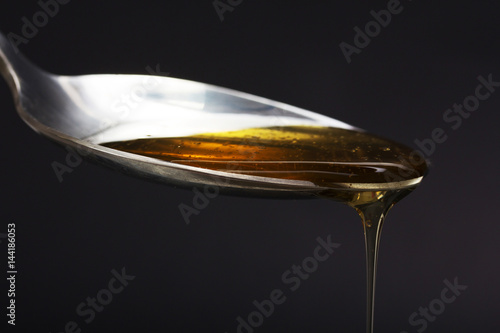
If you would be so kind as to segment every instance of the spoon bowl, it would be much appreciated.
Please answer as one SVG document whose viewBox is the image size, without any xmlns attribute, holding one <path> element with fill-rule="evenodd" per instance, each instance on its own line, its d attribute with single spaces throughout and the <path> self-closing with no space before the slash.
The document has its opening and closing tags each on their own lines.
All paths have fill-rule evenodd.
<svg viewBox="0 0 500 333">
<path fill-rule="evenodd" d="M 0 32 L 0 71 L 11 88 L 19 115 L 33 130 L 54 141 L 75 150 L 81 155 L 136 176 L 177 186 L 188 187 L 209 185 L 218 186 L 221 192 L 242 195 L 303 198 L 314 196 L 328 189 L 308 181 L 248 175 L 179 164 L 114 149 L 100 145 L 105 142 L 158 137 L 179 137 L 207 133 L 241 130 L 251 128 L 266 128 L 278 126 L 318 126 L 363 131 L 337 120 L 289 105 L 260 97 L 207 84 L 168 77 L 147 75 L 109 75 L 60 76 L 45 72 L 31 63 L 14 48 Z M 408 180 L 375 184 L 364 184 L 364 189 L 380 190 L 415 186 L 423 177 Z M 339 188 L 349 190 L 348 184 L 338 184 Z"/>
</svg>

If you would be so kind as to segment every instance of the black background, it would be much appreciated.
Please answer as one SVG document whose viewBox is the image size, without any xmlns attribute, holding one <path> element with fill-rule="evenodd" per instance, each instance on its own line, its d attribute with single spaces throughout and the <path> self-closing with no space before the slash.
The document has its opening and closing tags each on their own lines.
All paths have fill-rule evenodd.
<svg viewBox="0 0 500 333">
<path fill-rule="evenodd" d="M 500 90 L 494 93 L 455 131 L 443 119 L 444 111 L 474 92 L 479 74 L 500 81 L 498 3 L 490 1 L 434 2 L 426 0 L 402 1 L 403 10 L 348 64 L 338 45 L 343 41 L 353 44 L 355 26 L 363 27 L 372 18 L 369 11 L 385 9 L 387 1 L 305 2 L 245 0 L 220 20 L 211 1 L 71 1 L 19 50 L 41 67 L 56 74 L 146 73 L 145 67 L 158 65 L 171 76 L 233 88 L 321 113 L 415 147 L 414 140 L 429 138 L 434 128 L 443 128 L 449 137 L 430 157 L 432 168 L 420 187 L 391 211 L 383 233 L 378 276 L 375 326 L 377 332 L 417 332 L 407 321 L 411 314 L 440 296 L 444 278 L 469 287 L 428 326 L 425 332 L 478 332 L 498 330 L 499 268 L 498 262 L 500 225 L 497 214 Z M 251 302 L 268 298 L 272 289 L 286 290 L 287 300 L 254 332 L 363 332 L 365 311 L 365 266 L 362 226 L 353 209 L 323 200 L 290 201 L 218 196 L 186 226 L 177 206 L 182 203 L 191 205 L 194 194 L 188 190 L 145 182 L 85 161 L 59 182 L 50 164 L 55 161 L 65 163 L 67 151 L 38 136 L 17 116 L 7 84 L 0 83 L 2 114 L 2 234 L 10 223 L 17 223 L 17 324 L 8 331 L 29 332 L 62 332 L 67 321 L 76 321 L 84 332 L 236 332 L 236 318 L 256 310 Z M 281 274 L 313 253 L 317 237 L 329 236 L 342 246 L 292 294 L 281 280 Z M 137 277 L 88 325 L 75 312 L 77 305 L 107 286 L 112 268 Z M 34 1 L 3 1 L 0 11 L 0 31 L 21 34 L 23 15 L 30 19 L 41 7 Z M 2 326 L 6 321 L 7 286 L 3 284 L 0 298 Z M 7 262 L 6 241 L 2 239 L 0 261 Z"/>
</svg>

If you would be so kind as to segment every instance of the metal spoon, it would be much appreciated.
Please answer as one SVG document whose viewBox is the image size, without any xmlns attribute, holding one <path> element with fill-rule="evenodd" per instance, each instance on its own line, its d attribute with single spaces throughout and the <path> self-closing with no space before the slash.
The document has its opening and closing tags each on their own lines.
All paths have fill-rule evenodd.
<svg viewBox="0 0 500 333">
<path fill-rule="evenodd" d="M 116 150 L 99 145 L 104 142 L 142 138 L 158 135 L 165 137 L 190 135 L 202 133 L 235 130 L 254 127 L 301 125 L 327 126 L 355 130 L 359 130 L 345 123 L 318 114 L 285 104 L 233 90 L 196 82 L 166 77 L 142 75 L 106 75 L 60 76 L 45 72 L 28 61 L 9 42 L 0 32 L 0 71 L 11 88 L 19 115 L 33 130 L 63 145 L 73 148 L 80 154 L 137 176 L 174 185 L 187 186 L 216 185 L 225 193 L 263 196 L 302 197 L 316 194 L 326 189 L 306 181 L 260 177 L 206 169 L 173 163 Z M 421 180 L 414 179 L 396 183 L 366 184 L 364 189 L 380 190 L 413 186 Z M 124 98 L 133 98 L 126 102 Z"/>
</svg>

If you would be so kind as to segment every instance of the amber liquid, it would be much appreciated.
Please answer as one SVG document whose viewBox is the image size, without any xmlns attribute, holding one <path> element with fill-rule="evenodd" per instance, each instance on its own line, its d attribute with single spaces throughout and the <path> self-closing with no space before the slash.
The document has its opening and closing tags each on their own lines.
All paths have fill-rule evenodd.
<svg viewBox="0 0 500 333">
<path fill-rule="evenodd" d="M 235 131 L 203 134 L 184 137 L 152 138 L 104 143 L 106 147 L 180 164 L 221 171 L 255 176 L 307 181 L 316 185 L 323 190 L 317 192 L 320 196 L 342 202 L 354 207 L 362 218 L 365 236 L 367 259 L 367 332 L 373 332 L 373 309 L 376 266 L 381 230 L 385 215 L 394 204 L 414 189 L 426 172 L 427 165 L 423 159 L 417 159 L 411 149 L 398 143 L 363 132 L 338 128 L 307 126 L 288 126 L 282 127 L 253 128 Z"/>
</svg>

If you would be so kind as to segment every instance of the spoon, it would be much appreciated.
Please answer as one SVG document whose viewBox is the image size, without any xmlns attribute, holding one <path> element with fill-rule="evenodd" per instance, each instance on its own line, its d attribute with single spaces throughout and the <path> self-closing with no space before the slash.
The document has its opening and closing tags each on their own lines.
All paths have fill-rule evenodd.
<svg viewBox="0 0 500 333">
<path fill-rule="evenodd" d="M 11 88 L 19 115 L 35 131 L 60 144 L 74 149 L 82 155 L 125 172 L 148 179 L 185 187 L 216 186 L 218 191 L 230 194 L 295 198 L 326 197 L 349 204 L 357 210 L 363 221 L 367 260 L 367 333 L 373 333 L 373 311 L 376 264 L 382 224 L 389 209 L 418 185 L 426 172 L 426 163 L 422 160 L 416 164 L 411 161 L 414 151 L 407 147 L 373 135 L 340 121 L 289 105 L 248 94 L 207 84 L 167 77 L 142 75 L 105 75 L 59 76 L 45 72 L 26 60 L 0 32 L 0 71 Z M 153 150 L 148 150 L 146 155 L 132 152 L 135 145 L 145 139 L 160 145 L 169 142 L 167 154 L 175 155 L 177 148 L 197 151 L 197 144 L 205 147 L 201 159 L 165 160 L 154 156 L 163 156 L 164 149 L 158 150 L 161 154 L 152 156 Z M 242 139 L 250 138 L 253 156 L 247 158 L 232 146 L 246 146 Z M 227 156 L 236 158 L 242 169 L 221 169 L 216 163 L 229 164 Z M 225 150 L 224 159 L 210 158 Z M 399 174 L 389 177 L 391 170 Z M 119 145 L 125 145 L 128 149 L 119 149 Z M 254 142 L 265 143 L 261 147 Z"/>
<path fill-rule="evenodd" d="M 316 126 L 363 131 L 343 122 L 289 105 L 233 90 L 202 83 L 167 77 L 143 75 L 104 75 L 58 76 L 40 69 L 30 62 L 11 45 L 0 32 L 0 71 L 11 88 L 19 115 L 34 131 L 89 158 L 128 173 L 147 179 L 184 187 L 207 185 L 218 186 L 222 193 L 297 198 L 314 196 L 329 188 L 305 180 L 273 178 L 204 168 L 174 163 L 111 148 L 100 145 L 106 142 L 153 137 L 179 137 L 199 134 L 278 126 Z M 422 176 L 397 182 L 389 182 L 374 184 L 357 184 L 357 189 L 374 190 L 409 187 L 418 183 Z M 347 189 L 353 184 L 338 183 L 338 187 Z M 132 102 L 124 102 L 125 97 L 131 98 Z"/>
</svg>

